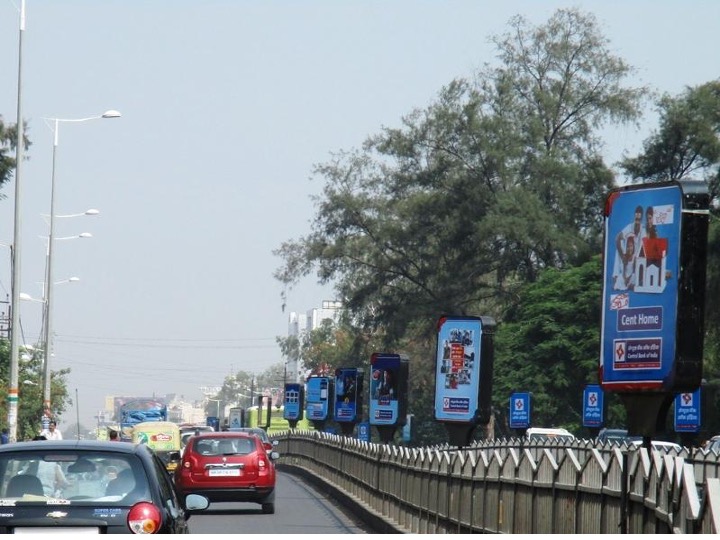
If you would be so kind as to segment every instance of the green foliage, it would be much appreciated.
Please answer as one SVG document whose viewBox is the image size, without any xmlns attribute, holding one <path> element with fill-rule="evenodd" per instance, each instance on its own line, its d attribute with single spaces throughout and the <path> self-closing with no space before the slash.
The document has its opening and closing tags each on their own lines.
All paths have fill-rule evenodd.
<svg viewBox="0 0 720 540">
<path fill-rule="evenodd" d="M 21 359 L 19 363 L 18 379 L 19 385 L 17 432 L 17 440 L 27 440 L 35 436 L 41 428 L 41 420 L 43 413 L 43 394 L 42 375 L 43 357 L 40 351 L 35 350 L 27 354 L 27 359 Z M 51 407 L 55 418 L 59 420 L 71 401 L 67 390 L 66 376 L 70 373 L 70 368 L 51 372 Z M 9 371 L 10 363 L 10 342 L 3 339 L 0 343 L 0 384 L 4 388 L 8 388 L 10 375 Z M 3 400 L 0 404 L 0 416 L 3 426 L 7 423 L 7 401 Z"/>
<path fill-rule="evenodd" d="M 526 285 L 520 293 L 519 301 L 509 310 L 495 337 L 495 372 L 493 396 L 494 407 L 501 413 L 495 431 L 510 434 L 507 419 L 510 395 L 514 392 L 532 392 L 532 425 L 547 427 L 565 427 L 576 433 L 580 432 L 582 416 L 582 391 L 587 384 L 597 384 L 598 359 L 600 351 L 600 332 L 602 285 L 602 267 L 600 257 L 596 256 L 582 266 L 561 270 L 547 269 L 536 283 Z M 619 403 L 609 409 L 606 425 L 612 425 L 623 419 Z"/>
<path fill-rule="evenodd" d="M 694 87 L 688 88 L 678 97 L 663 96 L 658 104 L 660 119 L 659 129 L 645 141 L 642 153 L 633 158 L 626 158 L 621 164 L 626 173 L 636 182 L 676 180 L 690 175 L 709 182 L 712 197 L 720 195 L 718 164 L 720 158 L 720 79 Z"/>
</svg>

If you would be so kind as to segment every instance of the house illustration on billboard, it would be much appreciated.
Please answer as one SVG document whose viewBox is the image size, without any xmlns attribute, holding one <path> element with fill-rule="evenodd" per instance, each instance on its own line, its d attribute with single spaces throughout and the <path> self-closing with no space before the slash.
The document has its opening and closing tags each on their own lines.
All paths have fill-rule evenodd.
<svg viewBox="0 0 720 540">
<path fill-rule="evenodd" d="M 668 247 L 668 238 L 654 238 L 646 237 L 642 239 L 642 245 L 638 256 L 635 262 L 635 284 L 634 291 L 641 293 L 651 293 L 658 294 L 664 291 L 667 283 L 668 275 L 666 268 L 666 264 Z"/>
</svg>

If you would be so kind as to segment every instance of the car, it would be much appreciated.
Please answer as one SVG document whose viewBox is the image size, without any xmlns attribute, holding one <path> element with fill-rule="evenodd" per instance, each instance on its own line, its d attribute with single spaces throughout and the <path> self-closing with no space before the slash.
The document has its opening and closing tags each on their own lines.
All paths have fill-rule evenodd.
<svg viewBox="0 0 720 540">
<path fill-rule="evenodd" d="M 31 532 L 38 534 L 65 533 L 76 535 L 83 533 L 107 534 L 124 533 L 189 533 L 188 521 L 192 511 L 207 509 L 210 501 L 204 496 L 186 493 L 181 499 L 164 464 L 149 446 L 122 442 L 87 440 L 67 440 L 39 441 L 10 443 L 0 446 L 0 534 Z"/>
<path fill-rule="evenodd" d="M 545 442 L 550 440 L 554 441 L 571 442 L 575 440 L 574 435 L 564 428 L 548 428 L 532 427 L 527 429 L 526 436 L 529 441 L 541 441 Z"/>
<path fill-rule="evenodd" d="M 657 440 L 651 440 L 651 449 L 656 451 L 667 452 L 673 451 L 677 453 L 682 452 L 682 446 L 676 443 L 667 441 Z M 632 441 L 632 444 L 636 447 L 640 448 L 643 444 L 642 438 L 637 438 Z"/>
<path fill-rule="evenodd" d="M 720 453 L 720 435 L 715 435 L 703 444 L 702 449 L 706 451 L 712 451 L 716 453 L 716 454 Z"/>
<path fill-rule="evenodd" d="M 275 497 L 276 471 L 274 462 L 279 456 L 276 451 L 268 454 L 262 441 L 258 436 L 250 433 L 226 431 L 228 432 L 204 433 L 190 437 L 184 451 L 180 466 L 175 470 L 174 481 L 181 497 L 191 494 L 202 494 L 211 502 L 251 502 L 260 504 L 263 513 L 272 515 L 275 511 Z"/>
<path fill-rule="evenodd" d="M 278 440 L 271 440 L 269 436 L 265 430 L 259 427 L 244 427 L 240 428 L 232 428 L 228 431 L 235 432 L 242 432 L 254 434 L 258 436 L 261 439 L 266 450 L 269 452 L 273 451 L 274 447 L 278 444 Z"/>
<path fill-rule="evenodd" d="M 202 425 L 181 425 L 180 428 L 180 451 L 181 455 L 190 437 L 203 432 L 214 432 L 215 430 L 212 426 Z"/>
<path fill-rule="evenodd" d="M 628 429 L 612 428 L 604 428 L 600 430 L 596 441 L 601 444 L 611 443 L 616 444 L 635 444 L 638 440 L 642 443 L 642 438 L 628 435 Z"/>
</svg>

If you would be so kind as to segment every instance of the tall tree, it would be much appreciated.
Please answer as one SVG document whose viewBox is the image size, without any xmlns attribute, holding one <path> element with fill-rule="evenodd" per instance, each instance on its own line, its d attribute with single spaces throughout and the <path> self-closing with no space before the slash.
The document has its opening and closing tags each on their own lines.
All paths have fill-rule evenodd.
<svg viewBox="0 0 720 540">
<path fill-rule="evenodd" d="M 544 25 L 533 29 L 521 18 L 512 19 L 510 33 L 496 38 L 501 67 L 484 69 L 473 78 L 453 81 L 441 91 L 436 102 L 425 110 L 416 110 L 404 118 L 402 129 L 387 129 L 368 139 L 361 150 L 340 153 L 314 171 L 326 181 L 309 236 L 284 243 L 275 253 L 285 260 L 275 276 L 289 287 L 315 269 L 321 282 L 335 282 L 341 299 L 358 325 L 368 331 L 381 328 L 384 342 L 395 345 L 413 322 L 434 320 L 441 313 L 499 313 L 519 283 L 535 280 L 541 269 L 582 262 L 599 250 L 602 201 L 613 179 L 598 153 L 597 128 L 606 122 L 632 120 L 637 114 L 641 90 L 621 86 L 631 69 L 610 52 L 593 16 L 573 10 L 560 10 Z"/>
</svg>

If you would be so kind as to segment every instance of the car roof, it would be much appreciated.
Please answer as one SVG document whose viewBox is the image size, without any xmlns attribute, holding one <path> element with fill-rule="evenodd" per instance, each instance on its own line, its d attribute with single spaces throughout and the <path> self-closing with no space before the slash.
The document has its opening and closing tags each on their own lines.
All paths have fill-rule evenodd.
<svg viewBox="0 0 720 540">
<path fill-rule="evenodd" d="M 0 445 L 0 454 L 8 452 L 46 450 L 49 448 L 56 450 L 63 450 L 106 451 L 129 454 L 141 452 L 140 448 L 146 447 L 143 445 L 137 445 L 133 443 L 112 441 L 84 440 L 43 440 L 39 441 L 27 441 L 11 443 Z"/>
</svg>

